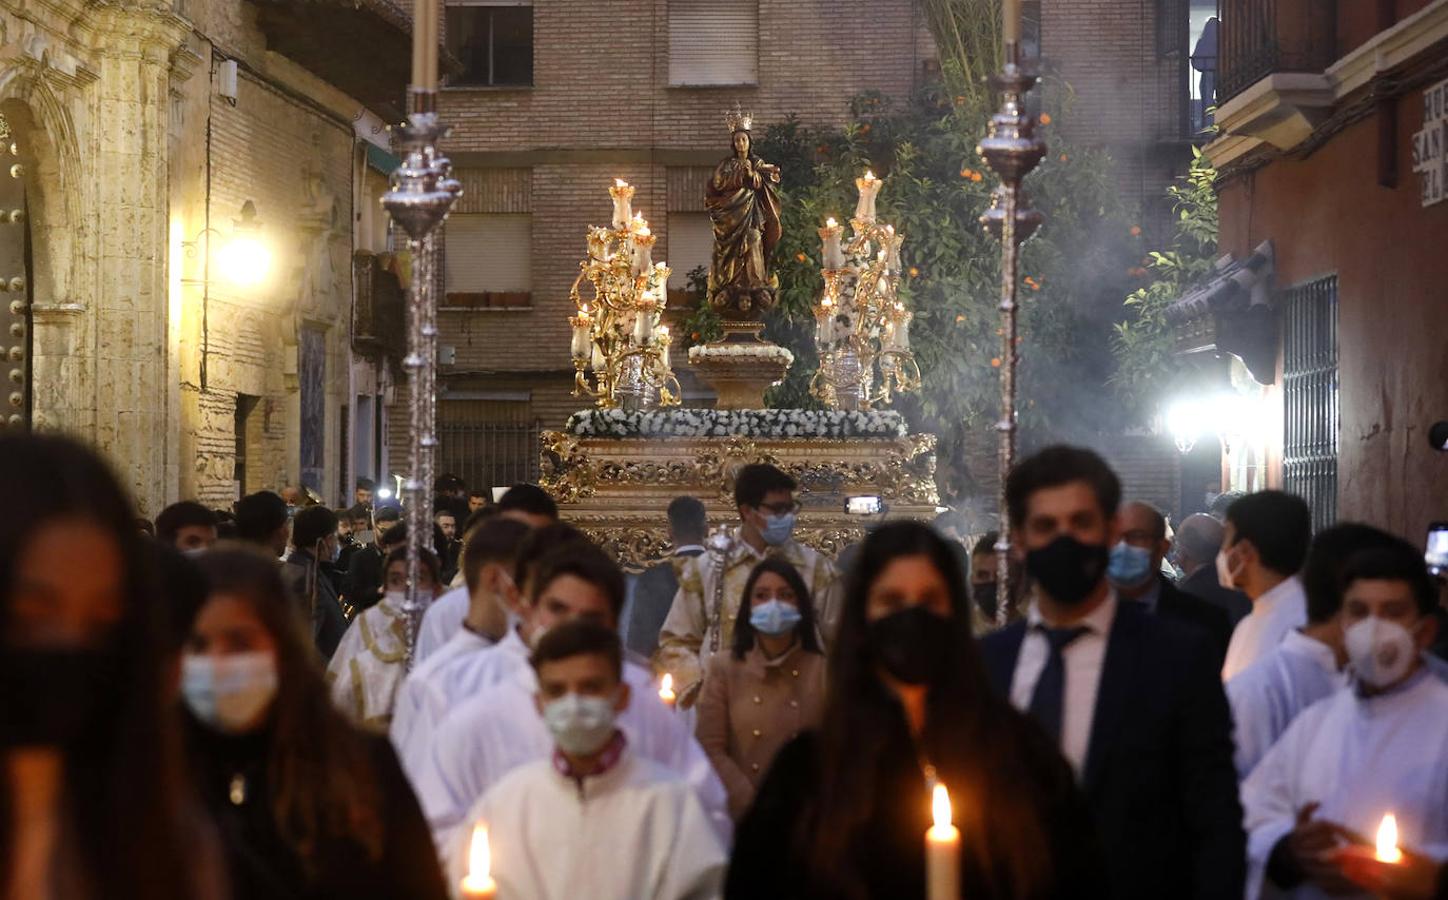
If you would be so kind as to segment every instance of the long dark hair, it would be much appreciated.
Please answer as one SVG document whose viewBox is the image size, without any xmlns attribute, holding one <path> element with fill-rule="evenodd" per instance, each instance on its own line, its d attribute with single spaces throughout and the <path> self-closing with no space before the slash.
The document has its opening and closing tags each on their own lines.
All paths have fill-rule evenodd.
<svg viewBox="0 0 1448 900">
<path fill-rule="evenodd" d="M 268 756 L 271 809 L 278 829 L 308 868 L 316 866 L 321 846 L 330 841 L 348 841 L 360 846 L 371 859 L 381 858 L 383 833 L 380 788 L 375 779 L 373 759 L 361 734 L 332 703 L 313 645 L 299 616 L 288 601 L 277 564 L 269 555 L 239 544 L 220 545 L 199 559 L 211 598 L 223 593 L 245 600 L 276 643 L 278 688 L 271 714 Z"/>
<path fill-rule="evenodd" d="M 35 536 L 47 525 L 68 520 L 101 529 L 118 548 L 122 567 L 122 615 L 104 640 L 117 671 L 105 701 L 96 703 L 88 721 L 86 738 L 65 752 L 62 799 L 67 827 L 74 829 L 79 877 L 96 896 L 167 900 L 192 896 L 199 891 L 194 867 L 179 862 L 197 863 L 203 842 L 185 827 L 178 724 L 164 688 L 165 604 L 157 600 L 154 577 L 130 501 L 108 468 L 94 453 L 69 439 L 47 436 L 0 437 L 0 495 L 6 498 L 10 514 L 0 518 L 0 654 L 6 653 L 16 634 L 12 607 L 17 571 Z M 11 849 L 15 836 L 14 811 L 8 776 L 0 778 L 0 848 Z M 0 888 L 11 884 L 10 853 L 0 853 Z"/>
<path fill-rule="evenodd" d="M 902 558 L 924 556 L 947 584 L 952 612 L 948 625 L 953 637 L 946 674 L 928 688 L 924 728 L 914 748 L 951 790 L 969 868 L 994 896 L 1028 897 L 1038 894 L 1050 871 L 1047 831 L 1027 796 L 1036 790 L 1018 754 L 1020 747 L 1008 720 L 1015 714 L 991 690 L 971 628 L 971 603 L 958 559 L 948 543 L 927 526 L 916 522 L 896 522 L 874 529 L 864 542 L 848 584 L 838 632 L 830 663 L 830 678 L 819 743 L 822 787 L 798 834 L 815 883 L 830 884 L 849 876 L 851 840 L 884 806 L 897 801 L 887 795 L 885 763 L 909 737 L 905 716 L 893 692 L 879 677 L 880 662 L 870 641 L 865 609 L 870 588 L 890 564 Z M 923 810 L 929 800 L 921 781 L 920 802 Z"/>
<path fill-rule="evenodd" d="M 775 558 L 767 558 L 755 566 L 745 584 L 733 631 L 732 653 L 735 659 L 742 660 L 755 645 L 755 632 L 751 620 L 751 596 L 757 582 L 763 574 L 772 573 L 784 579 L 794 593 L 801 620 L 796 626 L 795 631 L 804 650 L 818 654 L 822 652 L 819 642 L 813 601 L 809 590 L 798 570 L 790 562 Z"/>
</svg>

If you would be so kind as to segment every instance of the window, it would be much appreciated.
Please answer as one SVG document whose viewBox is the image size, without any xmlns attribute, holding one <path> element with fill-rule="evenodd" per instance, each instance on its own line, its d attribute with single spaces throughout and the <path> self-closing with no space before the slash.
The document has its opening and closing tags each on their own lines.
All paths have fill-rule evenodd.
<svg viewBox="0 0 1448 900">
<path fill-rule="evenodd" d="M 758 0 L 669 0 L 669 84 L 676 86 L 752 85 L 758 82 Z"/>
<path fill-rule="evenodd" d="M 511 4 L 448 4 L 446 11 L 446 45 L 449 53 L 462 63 L 462 71 L 448 79 L 451 86 L 527 86 L 533 84 L 533 12 L 531 4 L 523 2 Z"/>
<path fill-rule="evenodd" d="M 497 214 L 475 213 L 450 215 L 445 227 L 446 298 L 448 305 L 499 308 L 522 308 L 531 306 L 531 254 L 532 234 L 530 214 Z"/>
<path fill-rule="evenodd" d="M 1337 280 L 1335 275 L 1290 288 L 1283 298 L 1283 384 L 1284 406 L 1283 476 L 1285 490 L 1302 496 L 1311 507 L 1315 530 L 1335 523 L 1337 506 L 1337 462 L 1339 442 L 1339 400 L 1337 335 L 1338 315 Z"/>
<path fill-rule="evenodd" d="M 668 285 L 671 306 L 684 302 L 682 294 L 689 288 L 689 272 L 701 266 L 707 271 L 710 264 L 713 244 L 713 233 L 712 224 L 708 214 L 699 212 L 668 212 L 667 217 L 668 263 L 671 269 Z"/>
<path fill-rule="evenodd" d="M 481 392 L 456 391 L 441 399 L 438 418 L 438 470 L 457 473 L 469 486 L 485 488 L 537 481 L 539 477 L 540 422 L 533 416 L 528 393 Z"/>
</svg>

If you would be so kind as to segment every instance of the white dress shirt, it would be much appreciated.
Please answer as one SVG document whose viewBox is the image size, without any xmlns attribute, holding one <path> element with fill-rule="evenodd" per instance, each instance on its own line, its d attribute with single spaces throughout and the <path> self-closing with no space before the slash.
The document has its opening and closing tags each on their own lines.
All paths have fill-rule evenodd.
<svg viewBox="0 0 1448 900">
<path fill-rule="evenodd" d="M 418 629 L 417 642 L 414 654 L 414 665 L 422 662 L 460 630 L 470 604 L 470 594 L 465 584 L 445 593 L 428 606 L 423 615 Z"/>
<path fill-rule="evenodd" d="M 1288 633 L 1306 625 L 1307 619 L 1305 594 L 1301 582 L 1294 576 L 1285 580 L 1254 601 L 1252 612 L 1238 623 L 1231 637 L 1222 673 L 1223 680 L 1228 681 L 1274 650 Z"/>
<path fill-rule="evenodd" d="M 1073 624 L 1089 629 L 1061 651 L 1064 667 L 1064 690 L 1060 749 L 1079 777 L 1083 770 L 1089 744 L 1098 690 L 1110 633 L 1118 603 L 1115 592 L 1111 591 L 1104 602 L 1085 618 Z M 1022 642 L 1012 679 L 1011 702 L 1019 711 L 1028 712 L 1035 688 L 1048 662 L 1050 652 L 1048 640 L 1038 627 L 1056 627 L 1043 619 L 1037 603 L 1033 602 L 1028 613 L 1027 632 Z"/>
</svg>

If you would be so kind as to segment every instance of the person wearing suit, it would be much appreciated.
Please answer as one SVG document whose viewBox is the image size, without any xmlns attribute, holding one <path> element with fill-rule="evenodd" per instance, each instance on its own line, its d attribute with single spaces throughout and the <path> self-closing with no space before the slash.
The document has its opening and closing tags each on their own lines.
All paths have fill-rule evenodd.
<svg viewBox="0 0 1448 900">
<path fill-rule="evenodd" d="M 1196 597 L 1224 611 L 1232 628 L 1252 611 L 1251 601 L 1243 592 L 1220 585 L 1214 561 L 1222 543 L 1224 527 L 1220 520 L 1209 515 L 1198 513 L 1186 518 L 1177 530 L 1174 547 L 1176 563 L 1186 575 L 1177 584 L 1178 590 Z"/>
<path fill-rule="evenodd" d="M 1139 603 L 1121 601 L 1105 576 L 1111 551 L 1120 534 L 1120 482 L 1104 461 L 1089 450 L 1056 445 L 1020 463 L 1008 477 L 1007 495 L 1013 542 L 1037 588 L 1026 618 L 982 639 L 983 659 L 995 689 L 1032 716 L 1059 746 L 1078 776 L 1105 853 L 1112 898 L 1227 898 L 1242 895 L 1245 872 L 1245 840 L 1234 766 L 1230 715 L 1219 677 L 1218 652 L 1206 632 L 1166 615 L 1153 615 Z"/>
<path fill-rule="evenodd" d="M 623 630 L 627 649 L 647 659 L 652 657 L 658 646 L 660 632 L 678 589 L 680 569 L 685 561 L 701 555 L 704 551 L 703 543 L 707 533 L 707 512 L 702 502 L 690 496 L 679 496 L 671 501 L 667 509 L 671 543 L 674 548 L 671 558 L 649 568 L 637 579 L 624 620 L 626 624 Z"/>
<path fill-rule="evenodd" d="M 1232 629 L 1226 613 L 1202 600 L 1178 590 L 1172 582 L 1161 573 L 1161 564 L 1172 544 L 1167 536 L 1166 518 L 1157 508 L 1145 502 L 1135 501 L 1124 504 L 1121 510 L 1121 538 L 1112 549 L 1108 569 L 1108 579 L 1120 598 L 1137 602 L 1151 613 L 1185 623 L 1206 633 L 1216 653 L 1218 665 L 1224 660 Z"/>
</svg>

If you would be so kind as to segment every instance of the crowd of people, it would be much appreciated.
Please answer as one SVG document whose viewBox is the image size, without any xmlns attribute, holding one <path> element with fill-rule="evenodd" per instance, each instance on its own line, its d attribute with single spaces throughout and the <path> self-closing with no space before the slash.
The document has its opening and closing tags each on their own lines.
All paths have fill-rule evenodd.
<svg viewBox="0 0 1448 900">
<path fill-rule="evenodd" d="M 362 480 L 348 510 L 313 504 L 300 488 L 248 495 L 225 513 L 182 501 L 143 526 L 103 461 L 63 437 L 0 437 L 0 481 L 15 513 L 0 520 L 0 847 L 3 898 L 558 898 L 926 898 L 931 797 L 945 787 L 959 841 L 951 848 L 961 898 L 1448 897 L 1448 679 L 1440 588 L 1414 545 L 1363 523 L 1340 523 L 1314 534 L 1307 504 L 1279 490 L 1229 497 L 1176 525 L 1149 503 L 1126 499 L 1110 466 L 1087 449 L 1051 446 L 1019 462 L 1008 479 L 1010 604 L 997 615 L 997 534 L 973 541 L 921 522 L 882 523 L 834 561 L 796 540 L 797 485 L 772 465 L 747 465 L 734 474 L 735 521 L 711 530 L 703 503 L 679 497 L 666 510 L 673 555 L 638 577 L 627 575 L 535 485 L 517 484 L 496 501 L 448 476 L 438 481 L 431 539 L 414 583 L 426 613 L 409 622 L 407 536 L 400 512 Z M 496 894 L 469 879 L 487 847 Z M 1397 850 L 1374 845 L 1390 823 Z"/>
</svg>

